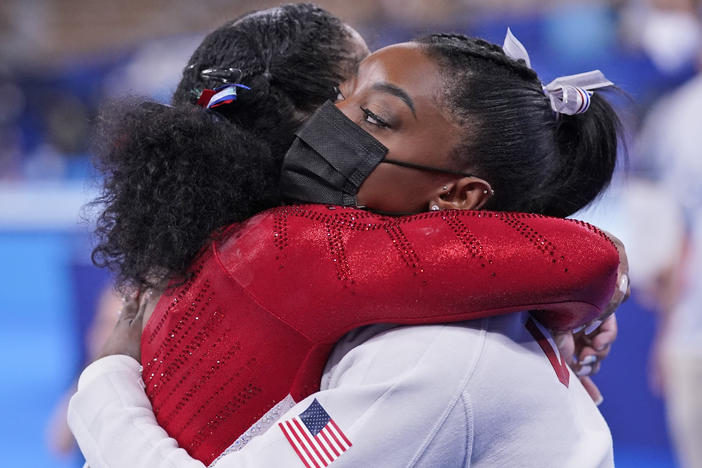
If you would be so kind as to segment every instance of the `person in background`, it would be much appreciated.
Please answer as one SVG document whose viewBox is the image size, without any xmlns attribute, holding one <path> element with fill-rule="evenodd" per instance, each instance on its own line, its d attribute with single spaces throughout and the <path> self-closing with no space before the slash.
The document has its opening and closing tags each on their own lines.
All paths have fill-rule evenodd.
<svg viewBox="0 0 702 468">
<path fill-rule="evenodd" d="M 95 307 L 92 320 L 85 336 L 85 345 L 88 364 L 99 357 L 119 318 L 119 312 L 124 305 L 123 295 L 118 294 L 111 283 L 102 289 Z M 75 380 L 58 402 L 54 408 L 46 428 L 46 442 L 51 452 L 58 457 L 65 457 L 75 450 L 76 442 L 66 422 L 68 403 L 71 397 L 76 391 L 76 382 Z"/>
<path fill-rule="evenodd" d="M 641 156 L 652 163 L 656 189 L 664 194 L 656 198 L 671 199 L 666 210 L 671 213 L 681 212 L 685 228 L 677 231 L 662 230 L 661 226 L 651 226 L 658 243 L 662 237 L 673 251 L 657 271 L 648 293 L 661 314 L 651 361 L 651 382 L 655 390 L 664 396 L 670 430 L 681 465 L 687 468 L 702 468 L 702 401 L 699 397 L 699 390 L 702 385 L 702 313 L 699 306 L 702 301 L 702 183 L 702 139 L 696 122 L 702 99 L 702 39 L 697 43 L 698 59 L 698 72 L 696 76 L 659 101 L 649 114 L 639 137 L 638 148 Z M 699 11 L 695 26 L 701 31 Z"/>
</svg>

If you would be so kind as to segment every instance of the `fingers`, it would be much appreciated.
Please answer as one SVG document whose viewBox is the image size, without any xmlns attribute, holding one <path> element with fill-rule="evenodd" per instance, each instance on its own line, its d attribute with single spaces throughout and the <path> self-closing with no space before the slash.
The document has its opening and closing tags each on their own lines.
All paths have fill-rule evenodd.
<svg viewBox="0 0 702 468">
<path fill-rule="evenodd" d="M 103 345 L 102 349 L 98 355 L 98 359 L 109 355 L 122 354 L 130 356 L 140 361 L 140 346 L 142 326 L 141 325 L 148 300 L 149 299 L 147 294 L 128 296 L 123 299 L 123 306 L 114 328 Z"/>
<path fill-rule="evenodd" d="M 623 271 L 620 268 L 616 285 L 611 299 L 605 309 L 604 314 L 599 318 L 602 320 L 606 319 L 614 313 L 619 306 L 629 298 L 631 292 L 628 271 Z"/>
<path fill-rule="evenodd" d="M 611 315 L 597 329 L 595 334 L 591 334 L 588 338 L 592 348 L 599 352 L 607 350 L 616 339 L 618 332 L 618 328 L 615 314 Z"/>
<path fill-rule="evenodd" d="M 139 302 L 138 306 L 138 310 L 134 317 L 132 318 L 131 325 L 136 326 L 141 330 L 143 320 L 147 306 L 152 296 L 152 290 L 148 290 L 145 294 L 141 296 Z"/>
<path fill-rule="evenodd" d="M 604 350 L 598 351 L 591 347 L 587 346 L 582 349 L 577 356 L 577 362 L 572 368 L 579 377 L 597 374 L 596 373 L 600 370 L 601 362 L 609 353 L 610 349 L 610 345 L 607 345 Z"/>
<path fill-rule="evenodd" d="M 150 290 L 143 294 L 137 294 L 123 298 L 123 305 L 119 315 L 118 325 L 125 325 L 130 326 L 141 325 L 148 302 L 151 297 L 151 291 Z"/>
<path fill-rule="evenodd" d="M 592 322 L 584 328 L 584 331 L 585 335 L 589 335 L 594 331 L 598 329 L 602 323 L 602 320 L 595 320 Z"/>
<path fill-rule="evenodd" d="M 139 311 L 139 301 L 137 296 L 128 296 L 123 298 L 123 305 L 120 311 L 118 322 L 125 322 L 130 323 L 137 315 Z"/>
<path fill-rule="evenodd" d="M 584 333 L 577 333 L 575 337 L 576 347 L 581 348 L 589 346 L 598 352 L 603 351 L 609 347 L 616 340 L 618 332 L 618 328 L 615 314 L 611 315 L 602 322 L 595 321 L 586 329 Z"/>
<path fill-rule="evenodd" d="M 592 375 L 598 372 L 600 368 L 602 360 L 607 357 L 616 338 L 618 330 L 616 320 L 616 316 L 612 315 L 592 330 L 593 326 L 587 327 L 593 331 L 589 334 L 585 332 L 577 333 L 574 338 L 576 359 L 571 366 L 575 373 L 580 377 Z"/>
<path fill-rule="evenodd" d="M 575 363 L 574 354 L 575 356 L 575 344 L 573 334 L 570 332 L 558 332 L 553 335 L 555 343 L 558 349 L 561 356 L 565 357 L 567 363 L 571 365 Z"/>
<path fill-rule="evenodd" d="M 629 267 L 628 258 L 625 247 L 622 241 L 611 233 L 607 231 L 603 231 L 611 240 L 615 246 L 619 254 L 620 260 L 620 271 L 624 273 L 628 273 Z"/>
<path fill-rule="evenodd" d="M 593 361 L 592 364 L 582 365 L 576 365 L 577 369 L 574 373 L 579 377 L 586 377 L 591 376 L 599 372 L 601 365 L 601 361 Z"/>
<path fill-rule="evenodd" d="M 601 364 L 600 361 L 601 357 L 599 356 L 590 348 L 582 351 L 581 353 L 576 356 L 577 361 L 570 366 L 578 377 L 590 376 L 598 372 Z"/>
<path fill-rule="evenodd" d="M 627 273 L 622 273 L 619 277 L 617 281 L 617 288 L 619 292 L 623 294 L 622 303 L 628 300 L 631 294 L 631 288 L 630 281 L 629 277 Z"/>
<path fill-rule="evenodd" d="M 592 339 L 590 346 L 597 354 L 604 353 L 601 357 L 605 357 L 609 352 L 613 342 L 615 341 L 611 334 L 601 334 L 603 335 L 598 335 Z"/>
<path fill-rule="evenodd" d="M 611 345 L 607 345 L 601 349 L 596 349 L 590 346 L 585 346 L 579 351 L 577 355 L 577 359 L 579 363 L 589 364 L 592 362 L 584 362 L 590 356 L 594 356 L 598 361 L 603 359 L 607 357 L 611 349 Z M 591 361 L 591 359 L 588 360 Z"/>
<path fill-rule="evenodd" d="M 595 384 L 590 377 L 581 377 L 580 380 L 582 384 L 585 389 L 597 406 L 599 406 L 604 400 L 602 395 L 598 388 Z"/>
<path fill-rule="evenodd" d="M 629 266 L 626 251 L 622 242 L 617 237 L 606 231 L 603 231 L 615 245 L 619 254 L 620 262 L 618 269 L 618 276 L 615 290 L 611 299 L 602 317 L 606 317 L 612 314 L 622 303 L 628 299 L 630 295 Z"/>
</svg>

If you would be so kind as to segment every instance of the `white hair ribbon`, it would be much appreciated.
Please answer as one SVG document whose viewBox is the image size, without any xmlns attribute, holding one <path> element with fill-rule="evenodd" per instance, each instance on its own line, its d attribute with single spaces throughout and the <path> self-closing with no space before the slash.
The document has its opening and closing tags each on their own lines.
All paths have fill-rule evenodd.
<svg viewBox="0 0 702 468">
<path fill-rule="evenodd" d="M 592 90 L 614 85 L 598 70 L 556 78 L 544 87 L 544 91 L 550 100 L 551 106 L 556 112 L 569 115 L 573 115 L 582 113 L 588 110 L 592 94 Z"/>
<path fill-rule="evenodd" d="M 573 115 L 582 113 L 587 111 L 591 103 L 592 90 L 615 85 L 598 70 L 561 77 L 555 79 L 544 87 L 544 93 L 548 96 L 553 110 L 562 114 Z M 531 67 L 529 56 L 524 46 L 512 33 L 508 27 L 503 47 L 505 55 L 515 60 L 523 59 L 528 67 Z"/>
<path fill-rule="evenodd" d="M 505 54 L 510 58 L 516 60 L 523 59 L 525 62 L 527 67 L 531 69 L 530 59 L 528 53 L 523 45 L 513 34 L 509 27 L 507 31 L 503 46 L 503 50 Z"/>
</svg>

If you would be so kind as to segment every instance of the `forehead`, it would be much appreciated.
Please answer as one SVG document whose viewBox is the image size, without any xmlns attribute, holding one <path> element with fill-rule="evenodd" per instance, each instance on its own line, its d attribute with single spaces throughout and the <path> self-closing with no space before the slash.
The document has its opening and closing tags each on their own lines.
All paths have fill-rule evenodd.
<svg viewBox="0 0 702 468">
<path fill-rule="evenodd" d="M 364 58 L 370 55 L 370 51 L 365 40 L 358 31 L 348 24 L 344 23 L 344 27 L 346 31 L 350 34 L 350 41 L 352 45 L 355 50 L 354 51 L 360 58 Z"/>
<path fill-rule="evenodd" d="M 375 82 L 385 82 L 393 84 L 402 88 L 415 100 L 426 100 L 435 103 L 440 91 L 440 81 L 439 65 L 424 52 L 422 45 L 415 43 L 402 43 L 383 48 L 370 55 L 361 63 L 358 73 L 359 85 Z"/>
</svg>

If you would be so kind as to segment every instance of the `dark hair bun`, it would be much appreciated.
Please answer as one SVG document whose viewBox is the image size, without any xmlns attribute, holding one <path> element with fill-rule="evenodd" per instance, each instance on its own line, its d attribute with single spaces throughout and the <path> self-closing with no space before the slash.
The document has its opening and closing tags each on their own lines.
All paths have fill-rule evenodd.
<svg viewBox="0 0 702 468">
<path fill-rule="evenodd" d="M 417 39 L 418 43 L 425 45 L 427 53 L 438 62 L 447 85 L 442 96 L 445 105 L 464 129 L 464 136 L 453 152 L 457 170 L 469 169 L 489 182 L 495 193 L 484 207 L 493 210 L 530 212 L 563 217 L 570 215 L 592 201 L 608 184 L 615 168 L 621 127 L 616 113 L 597 90 L 593 95 L 590 107 L 585 113 L 572 116 L 555 113 L 535 72 L 526 66 L 525 60 L 514 60 L 506 56 L 500 47 L 482 40 L 455 34 L 435 34 Z"/>
</svg>

